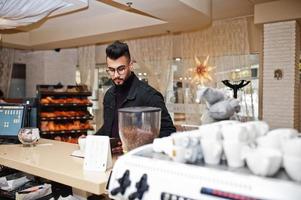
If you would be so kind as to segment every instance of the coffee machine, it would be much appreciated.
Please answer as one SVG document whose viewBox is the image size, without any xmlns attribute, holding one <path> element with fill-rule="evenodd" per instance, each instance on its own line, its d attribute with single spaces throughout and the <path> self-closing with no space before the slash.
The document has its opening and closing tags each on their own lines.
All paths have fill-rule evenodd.
<svg viewBox="0 0 301 200">
<path fill-rule="evenodd" d="M 165 154 L 153 151 L 153 144 L 148 144 L 133 150 L 118 158 L 112 171 L 108 189 L 110 198 L 115 199 L 127 199 L 132 200 L 136 199 L 145 200 L 187 200 L 210 199 L 271 199 L 278 200 L 288 199 L 295 200 L 300 199 L 301 195 L 301 184 L 290 179 L 287 175 L 284 170 L 280 170 L 277 174 L 272 177 L 264 177 L 253 175 L 247 167 L 231 168 L 222 162 L 218 165 L 208 165 L 202 162 L 192 164 L 175 162 L 170 157 Z"/>
</svg>

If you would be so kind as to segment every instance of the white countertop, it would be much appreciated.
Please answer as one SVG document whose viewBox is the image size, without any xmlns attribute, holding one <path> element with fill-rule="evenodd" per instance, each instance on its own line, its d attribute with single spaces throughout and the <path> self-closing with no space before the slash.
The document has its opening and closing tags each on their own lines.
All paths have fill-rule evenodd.
<svg viewBox="0 0 301 200">
<path fill-rule="evenodd" d="M 78 145 L 69 143 L 45 139 L 40 139 L 38 144 L 34 147 L 25 147 L 21 144 L 0 145 L 0 164 L 12 168 L 34 175 L 58 182 L 78 189 L 96 194 L 104 194 L 106 185 L 109 176 L 110 170 L 106 172 L 87 172 L 83 170 L 83 159 L 71 156 L 70 156 L 73 151 L 78 149 Z"/>
</svg>

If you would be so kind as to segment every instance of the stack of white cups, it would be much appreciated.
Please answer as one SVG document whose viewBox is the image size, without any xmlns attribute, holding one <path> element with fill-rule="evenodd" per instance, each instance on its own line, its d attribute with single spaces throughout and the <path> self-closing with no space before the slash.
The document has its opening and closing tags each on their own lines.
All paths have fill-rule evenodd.
<svg viewBox="0 0 301 200">
<path fill-rule="evenodd" d="M 199 130 L 201 134 L 201 144 L 205 163 L 208 164 L 212 165 L 216 165 L 220 163 L 222 152 L 222 146 L 221 127 L 216 123 L 213 124 L 203 125 L 199 127 Z"/>
<path fill-rule="evenodd" d="M 180 132 L 173 134 L 169 137 L 155 139 L 153 143 L 153 148 L 155 152 L 161 152 L 166 154 L 171 159 L 176 162 L 185 163 L 201 163 L 203 158 L 206 164 L 213 165 L 219 165 L 224 152 L 228 166 L 234 168 L 243 167 L 246 161 L 248 167 L 253 174 L 264 176 L 272 176 L 278 172 L 282 163 L 288 175 L 294 180 L 301 182 L 301 138 L 298 138 L 298 131 L 291 128 L 280 128 L 269 131 L 269 127 L 267 123 L 262 121 L 255 121 L 243 123 L 228 120 L 200 126 L 198 130 L 184 132 Z M 84 150 L 84 145 L 83 141 L 79 140 L 80 147 Z"/>
<path fill-rule="evenodd" d="M 227 163 L 229 167 L 233 167 L 235 168 L 244 166 L 244 160 L 242 156 L 242 152 L 244 148 L 247 144 L 249 139 L 249 134 L 248 130 L 244 124 L 238 124 L 234 125 L 230 125 L 223 127 L 222 133 L 223 139 L 223 147 L 224 151 L 227 161 Z"/>
<path fill-rule="evenodd" d="M 173 161 L 183 163 L 196 163 L 201 162 L 201 161 L 203 157 L 202 151 L 200 143 L 200 135 L 198 131 L 189 131 L 185 132 L 180 132 L 173 134 L 169 137 L 161 138 L 156 138 L 153 143 L 153 150 L 156 152 L 160 152 L 164 153 L 170 157 Z"/>
<path fill-rule="evenodd" d="M 257 144 L 256 148 L 249 148 L 248 151 L 245 151 L 245 157 L 249 168 L 254 174 L 262 176 L 272 176 L 277 173 L 281 166 L 282 162 L 282 150 L 283 142 L 289 139 L 289 138 L 296 137 L 297 133 L 297 130 L 288 128 L 282 128 L 280 129 L 275 129 L 267 132 L 267 134 L 257 138 L 255 143 Z"/>
</svg>

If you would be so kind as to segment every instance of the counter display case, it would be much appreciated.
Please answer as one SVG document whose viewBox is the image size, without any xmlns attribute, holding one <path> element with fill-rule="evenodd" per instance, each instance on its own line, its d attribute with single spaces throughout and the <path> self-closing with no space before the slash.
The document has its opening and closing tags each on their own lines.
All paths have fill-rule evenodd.
<svg viewBox="0 0 301 200">
<path fill-rule="evenodd" d="M 88 98 L 91 94 L 85 86 L 74 86 L 70 85 L 66 86 L 60 85 L 37 85 L 37 96 L 38 100 L 37 113 L 37 119 L 38 127 L 40 130 L 40 134 L 42 138 L 54 139 L 73 143 L 77 143 L 77 138 L 81 135 L 86 135 L 89 130 L 93 130 L 90 120 L 94 118 L 87 109 L 93 105 Z"/>
</svg>

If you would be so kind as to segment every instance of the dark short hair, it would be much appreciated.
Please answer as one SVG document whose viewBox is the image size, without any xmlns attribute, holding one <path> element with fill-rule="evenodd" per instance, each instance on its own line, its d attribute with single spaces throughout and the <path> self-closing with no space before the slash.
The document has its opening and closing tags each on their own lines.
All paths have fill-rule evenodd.
<svg viewBox="0 0 301 200">
<path fill-rule="evenodd" d="M 0 90 L 0 99 L 3 98 L 4 98 L 4 92 L 3 94 L 2 90 Z"/>
<path fill-rule="evenodd" d="M 115 42 L 109 45 L 106 49 L 106 56 L 111 59 L 114 60 L 115 60 L 123 56 L 125 56 L 130 62 L 131 58 L 128 46 L 127 44 L 119 41 L 115 41 Z"/>
</svg>

